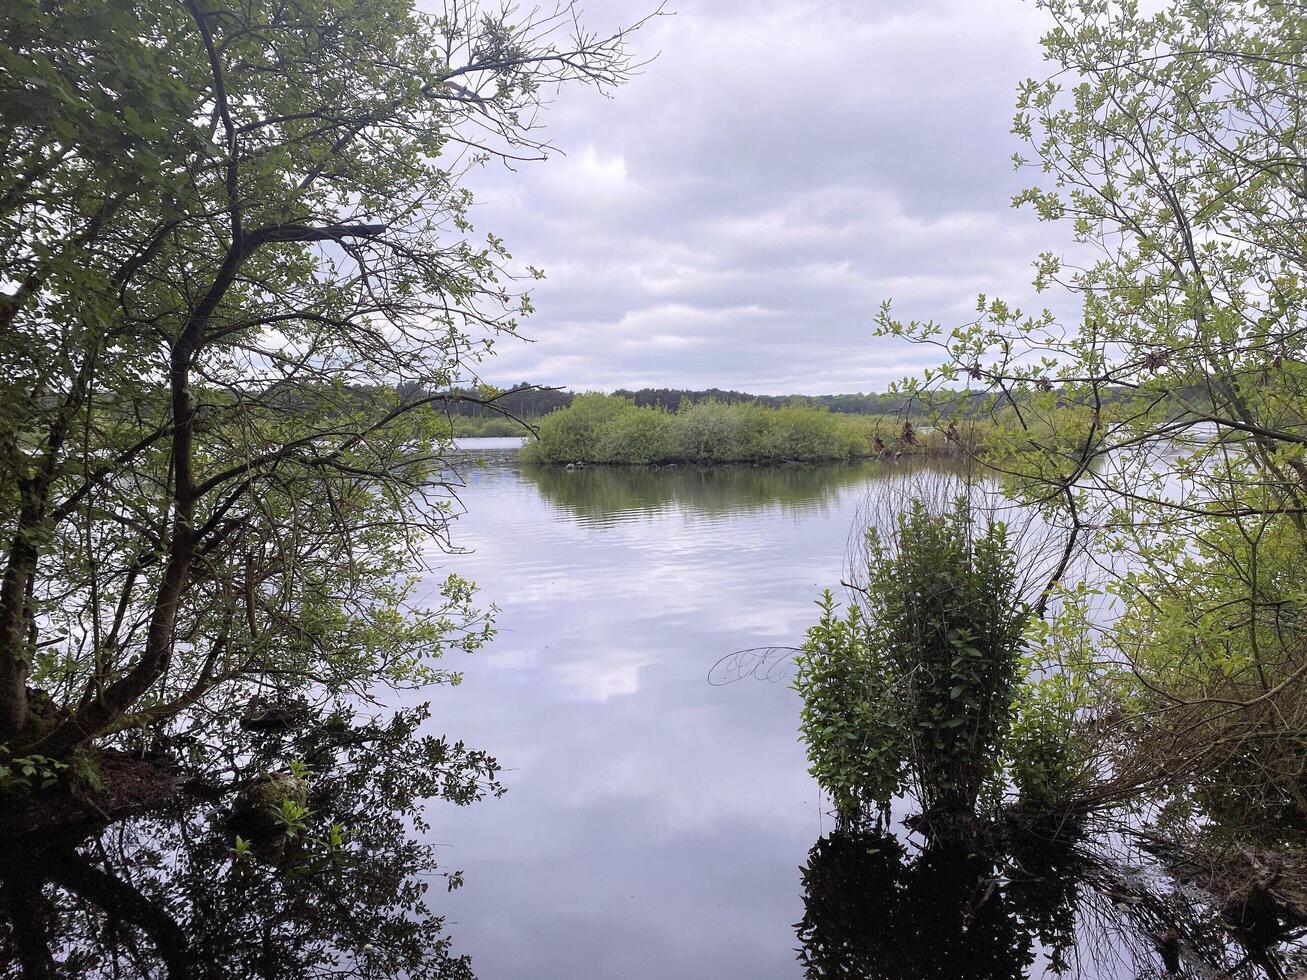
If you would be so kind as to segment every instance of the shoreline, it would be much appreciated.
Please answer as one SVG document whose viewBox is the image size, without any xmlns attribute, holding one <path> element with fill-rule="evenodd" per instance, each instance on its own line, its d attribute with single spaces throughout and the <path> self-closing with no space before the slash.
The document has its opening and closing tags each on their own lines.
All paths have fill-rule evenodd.
<svg viewBox="0 0 1307 980">
<path fill-rule="evenodd" d="M 973 454 L 960 448 L 946 450 L 932 447 L 908 452 L 887 452 L 855 456 L 807 459 L 763 458 L 741 459 L 704 459 L 674 458 L 647 462 L 597 461 L 582 459 L 570 461 L 525 459 L 527 465 L 566 470 L 613 468 L 650 470 L 686 467 L 717 468 L 733 466 L 755 468 L 767 467 L 786 468 L 822 466 L 870 462 L 895 463 L 920 460 L 941 461 L 965 460 Z"/>
</svg>

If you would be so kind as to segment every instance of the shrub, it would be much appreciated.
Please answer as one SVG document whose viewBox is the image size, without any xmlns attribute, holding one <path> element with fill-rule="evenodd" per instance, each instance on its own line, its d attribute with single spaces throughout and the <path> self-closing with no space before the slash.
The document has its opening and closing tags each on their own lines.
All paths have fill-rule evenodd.
<svg viewBox="0 0 1307 980">
<path fill-rule="evenodd" d="M 655 408 L 638 408 L 632 403 L 613 416 L 600 432 L 594 461 L 608 463 L 616 462 L 643 465 L 663 462 L 675 456 L 671 416 L 663 410 Z"/>
<path fill-rule="evenodd" d="M 567 408 L 549 413 L 540 421 L 537 437 L 531 440 L 524 449 L 526 457 L 536 462 L 557 463 L 580 461 L 600 462 L 598 449 L 604 430 L 626 409 L 634 409 L 634 404 L 628 400 L 596 393 L 577 395 Z"/>
<path fill-rule="evenodd" d="M 1099 635 L 1088 601 L 1092 593 L 1086 589 L 1059 590 L 1056 613 L 1049 619 L 1031 619 L 1027 631 L 1029 649 L 1013 708 L 1013 718 L 1005 750 L 1009 775 L 1021 808 L 1037 814 L 1067 813 L 1086 800 L 1089 791 L 1102 792 L 1096 767 L 1099 760 L 1109 755 L 1102 733 L 1095 745 L 1086 734 L 1089 726 L 1110 718 L 1120 700 L 1110 680 L 1097 669 Z"/>
<path fill-rule="evenodd" d="M 972 827 L 982 793 L 997 798 L 1003 790 L 1004 756 L 1022 662 L 1029 609 L 1021 597 L 1014 553 L 1002 522 L 978 520 L 965 497 L 947 507 L 931 507 L 918 499 L 896 517 L 886 536 L 869 530 L 865 612 L 855 609 L 842 619 L 836 617 L 829 592 L 822 598 L 822 619 L 810 631 L 800 659 L 796 684 L 804 698 L 801 733 L 815 774 L 844 819 L 858 820 L 870 805 L 886 811 L 890 797 L 903 785 L 911 786 L 926 816 L 926 828 Z"/>
<path fill-rule="evenodd" d="M 877 647 L 898 683 L 901 720 L 908 742 L 909 768 L 919 801 L 926 811 L 947 816 L 973 814 L 982 788 L 998 771 L 1023 650 L 1028 608 L 1020 598 L 1014 554 L 1001 521 L 979 522 L 967 500 L 960 498 L 950 510 L 939 512 L 917 499 L 899 516 L 889 541 L 869 531 L 870 566 L 867 589 L 872 646 Z"/>
<path fill-rule="evenodd" d="M 675 415 L 674 428 L 678 454 L 687 461 L 702 462 L 739 462 L 766 458 L 763 450 L 771 425 L 772 411 L 755 404 L 745 403 L 730 404 L 710 399 L 694 403 L 684 402 Z"/>
<path fill-rule="evenodd" d="M 526 459 L 547 464 L 569 462 L 643 464 L 666 462 L 811 462 L 845 460 L 870 455 L 871 442 L 847 418 L 814 408 L 794 405 L 772 410 L 753 403 L 728 403 L 712 400 L 682 404 L 675 414 L 653 406 L 638 407 L 628 398 L 592 393 L 577 397 L 569 407 L 552 412 L 540 421 L 538 436 L 526 446 Z"/>
<path fill-rule="evenodd" d="M 847 439 L 848 430 L 839 419 L 827 413 L 797 406 L 788 406 L 775 411 L 771 418 L 772 425 L 765 447 L 766 457 L 788 460 L 829 459 L 850 458 L 860 454 L 858 448 Z"/>
<path fill-rule="evenodd" d="M 873 812 L 888 813 L 891 797 L 900 790 L 903 782 L 904 748 L 898 712 L 891 691 L 892 675 L 868 640 L 868 625 L 858 606 L 851 606 L 843 617 L 839 616 L 829 589 L 819 601 L 821 619 L 809 629 L 799 658 L 795 686 L 803 699 L 800 732 L 807 749 L 811 773 L 831 797 L 843 822 L 861 826 Z"/>
<path fill-rule="evenodd" d="M 1079 731 L 1074 678 L 1069 674 L 1057 673 L 1039 680 L 1032 680 L 1022 685 L 1013 707 L 1013 717 L 1006 750 L 1011 778 L 1020 804 L 1026 809 L 1037 812 L 1048 812 L 1068 804 L 1074 791 L 1083 785 L 1086 774 L 1085 761 L 1089 754 Z"/>
<path fill-rule="evenodd" d="M 1153 547 L 1136 564 L 1129 579 L 1112 585 L 1124 613 L 1109 636 L 1132 681 L 1131 712 L 1148 723 L 1136 725 L 1125 753 L 1141 787 L 1162 781 L 1191 789 L 1173 802 L 1177 812 L 1187 806 L 1216 825 L 1270 842 L 1302 839 L 1307 827 L 1307 688 L 1307 576 L 1303 531 L 1291 515 L 1255 514 L 1240 519 L 1213 518 L 1193 526 L 1192 541 L 1174 539 Z"/>
</svg>

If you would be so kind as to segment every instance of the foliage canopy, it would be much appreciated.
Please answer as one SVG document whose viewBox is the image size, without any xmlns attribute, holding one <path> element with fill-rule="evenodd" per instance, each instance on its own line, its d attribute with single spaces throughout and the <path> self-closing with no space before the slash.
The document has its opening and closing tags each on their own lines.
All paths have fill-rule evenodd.
<svg viewBox="0 0 1307 980">
<path fill-rule="evenodd" d="M 312 684 L 321 692 L 364 692 L 372 681 L 404 683 L 447 679 L 434 660 L 448 643 L 476 647 L 489 629 L 471 610 L 471 586 L 454 578 L 435 602 L 415 602 L 408 574 L 445 532 L 440 398 L 410 393 L 451 389 L 531 307 L 509 278 L 505 245 L 493 235 L 474 238 L 463 174 L 486 159 L 542 156 L 535 114 L 552 88 L 572 82 L 609 87 L 629 74 L 624 33 L 601 37 L 581 32 L 569 7 L 531 12 L 452 0 L 431 17 L 404 0 L 50 2 L 19 0 L 0 25 L 0 141 L 7 164 L 0 179 L 0 376 L 0 740 L 55 755 L 97 738 L 161 722 L 185 710 L 227 711 L 235 699 Z"/>
<path fill-rule="evenodd" d="M 1103 691 L 1113 691 L 1099 738 L 1122 750 L 1110 768 L 1120 793 L 1219 785 L 1204 803 L 1251 823 L 1307 820 L 1307 630 L 1302 601 L 1307 592 L 1307 366 L 1303 354 L 1307 304 L 1307 249 L 1304 245 L 1304 61 L 1307 15 L 1299 5 L 1249 0 L 1175 0 L 1147 14 L 1135 2 L 1040 0 L 1054 25 L 1042 42 L 1054 76 L 1022 84 L 1014 126 L 1040 182 L 1014 200 L 1047 221 L 1066 222 L 1075 238 L 1070 259 L 1046 252 L 1035 263 L 1035 286 L 1068 291 L 1081 302 L 1080 322 L 1067 326 L 1047 311 L 1030 316 L 1004 300 L 981 296 L 975 321 L 952 329 L 880 315 L 881 332 L 943 347 L 946 361 L 927 378 L 905 383 L 911 395 L 962 382 L 988 401 L 1004 432 L 988 440 L 985 459 L 1010 490 L 1065 531 L 1066 551 L 1047 588 L 1074 620 L 1084 603 L 1064 601 L 1082 587 L 1107 593 L 1109 613 L 1078 659 L 1093 663 Z"/>
</svg>

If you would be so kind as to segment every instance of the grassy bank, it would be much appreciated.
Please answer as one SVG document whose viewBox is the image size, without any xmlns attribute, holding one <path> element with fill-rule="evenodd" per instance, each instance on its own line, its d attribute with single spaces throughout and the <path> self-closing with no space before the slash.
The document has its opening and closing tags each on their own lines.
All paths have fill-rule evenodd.
<svg viewBox="0 0 1307 980">
<path fill-rule="evenodd" d="M 644 465 L 674 463 L 733 463 L 828 462 L 886 455 L 948 455 L 961 452 L 956 434 L 938 430 L 917 430 L 897 416 L 862 416 L 834 413 L 801 404 L 774 408 L 752 403 L 686 402 L 675 412 L 652 406 L 638 406 L 628 398 L 593 393 L 576 397 L 570 406 L 550 413 L 539 421 L 539 432 L 522 451 L 529 461 L 550 464 L 574 463 Z"/>
</svg>

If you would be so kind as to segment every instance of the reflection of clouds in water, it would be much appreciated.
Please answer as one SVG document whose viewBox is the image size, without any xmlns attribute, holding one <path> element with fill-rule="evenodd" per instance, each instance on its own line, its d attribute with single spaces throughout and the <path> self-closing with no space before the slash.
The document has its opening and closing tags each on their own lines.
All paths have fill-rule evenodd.
<svg viewBox="0 0 1307 980">
<path fill-rule="evenodd" d="M 639 690 L 641 669 L 654 661 L 655 657 L 646 651 L 614 648 L 604 652 L 601 658 L 584 661 L 574 661 L 561 665 L 558 669 L 563 684 L 570 686 L 581 700 L 605 702 L 616 696 L 634 694 Z"/>
<path fill-rule="evenodd" d="M 756 560 L 752 553 L 765 534 L 761 527 L 744 529 L 754 537 L 751 543 L 703 554 L 704 540 L 698 539 L 699 554 L 694 554 L 690 535 L 665 550 L 685 553 L 685 560 L 663 554 L 654 559 L 637 549 L 623 549 L 620 556 L 589 564 L 586 578 L 526 578 L 491 597 L 502 606 L 500 637 L 478 658 L 495 669 L 550 671 L 589 697 L 602 699 L 636 690 L 640 667 L 682 657 L 676 639 L 678 629 L 702 629 L 705 612 L 725 645 L 715 651 L 717 657 L 744 643 L 796 643 L 815 616 L 814 598 L 822 587 L 838 587 L 838 568 L 828 557 L 825 562 L 800 562 L 788 569 L 783 561 Z M 757 576 L 780 582 L 790 579 L 787 597 L 760 604 Z M 556 616 L 563 622 L 550 624 L 548 649 L 542 644 L 539 620 Z M 570 560 L 586 565 L 588 555 L 577 552 Z M 655 640 L 633 647 L 635 635 Z M 773 542 L 766 551 L 784 548 L 788 542 Z M 752 565 L 749 576 L 739 574 L 741 564 Z M 655 526 L 650 533 L 666 540 Z"/>
<path fill-rule="evenodd" d="M 543 498 L 538 482 L 509 466 L 476 473 L 454 536 L 473 551 L 446 564 L 480 583 L 485 601 L 500 605 L 500 634 L 486 650 L 458 665 L 466 674 L 462 688 L 434 693 L 441 728 L 495 754 L 506 767 L 507 796 L 473 810 L 432 814 L 438 840 L 456 842 L 447 860 L 466 871 L 467 885 L 449 900 L 461 947 L 473 955 L 480 976 L 661 978 L 669 976 L 796 977 L 791 925 L 802 915 L 796 870 L 823 827 L 818 795 L 796 737 L 798 698 L 784 683 L 743 682 L 723 688 L 708 684 L 708 670 L 722 655 L 745 646 L 795 642 L 812 619 L 818 588 L 838 585 L 851 518 L 875 475 L 822 482 L 814 467 L 801 473 L 742 468 L 731 477 L 625 471 L 563 484 L 567 499 Z M 606 520 L 616 501 L 629 519 Z"/>
</svg>

